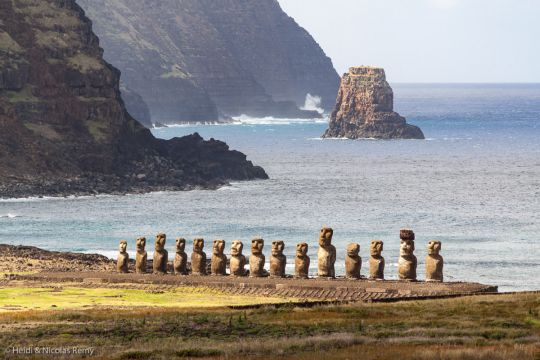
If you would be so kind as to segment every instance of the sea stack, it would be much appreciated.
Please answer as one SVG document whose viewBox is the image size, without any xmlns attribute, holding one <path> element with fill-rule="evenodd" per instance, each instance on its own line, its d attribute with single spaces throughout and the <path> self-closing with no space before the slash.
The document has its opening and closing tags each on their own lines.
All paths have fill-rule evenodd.
<svg viewBox="0 0 540 360">
<path fill-rule="evenodd" d="M 346 138 L 353 139 L 364 138 L 387 139 L 424 139 L 424 133 L 416 126 L 407 124 L 405 118 L 393 111 L 393 90 L 387 82 L 384 69 L 364 66 L 350 68 L 348 73 L 343 76 L 337 98 L 336 106 L 330 118 L 329 127 L 323 136 L 325 138 Z"/>
</svg>

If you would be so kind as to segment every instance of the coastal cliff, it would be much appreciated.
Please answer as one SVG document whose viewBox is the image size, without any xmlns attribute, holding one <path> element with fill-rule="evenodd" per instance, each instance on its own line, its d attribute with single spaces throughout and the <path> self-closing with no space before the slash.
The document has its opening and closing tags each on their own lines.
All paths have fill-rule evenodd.
<svg viewBox="0 0 540 360">
<path fill-rule="evenodd" d="M 140 192 L 155 190 L 173 190 L 197 187 L 214 188 L 231 180 L 243 180 L 268 177 L 263 169 L 247 161 L 244 154 L 230 150 L 226 144 L 215 140 L 205 141 L 197 134 L 167 141 L 154 138 L 150 132 L 129 115 L 120 96 L 119 71 L 103 60 L 98 38 L 92 31 L 92 24 L 74 0 L 36 0 L 12 1 L 0 0 L 0 197 L 20 197 L 24 196 Z"/>
<path fill-rule="evenodd" d="M 364 138 L 387 139 L 424 139 L 424 135 L 420 128 L 406 123 L 406 119 L 393 111 L 393 91 L 386 79 L 384 68 L 363 67 L 351 67 L 342 79 L 335 108 L 330 117 L 329 127 L 323 136 L 325 138 L 339 137 L 353 139 Z"/>
<path fill-rule="evenodd" d="M 295 118 L 311 118 L 320 116 L 316 111 L 300 111 L 308 94 L 321 97 L 323 107 L 332 108 L 340 80 L 330 60 L 312 37 L 281 9 L 277 0 L 160 0 L 79 0 L 91 20 L 105 50 L 104 58 L 122 71 L 122 80 L 127 87 L 140 94 L 149 107 L 153 121 L 167 124 L 183 122 L 203 122 L 224 120 L 231 116 L 245 115 L 257 117 L 269 116 Z"/>
</svg>

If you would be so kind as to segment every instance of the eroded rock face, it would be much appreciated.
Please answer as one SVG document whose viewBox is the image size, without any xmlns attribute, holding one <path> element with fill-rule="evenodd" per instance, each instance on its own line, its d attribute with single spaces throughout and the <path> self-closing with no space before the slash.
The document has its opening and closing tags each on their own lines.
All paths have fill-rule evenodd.
<svg viewBox="0 0 540 360">
<path fill-rule="evenodd" d="M 24 197 L 28 196 L 139 192 L 189 189 L 195 186 L 214 188 L 234 179 L 243 180 L 267 177 L 263 170 L 248 162 L 244 154 L 230 150 L 225 143 L 217 141 L 205 141 L 198 135 L 167 141 L 154 138 L 151 133 L 128 114 L 120 96 L 119 81 L 120 73 L 103 59 L 98 39 L 92 31 L 92 24 L 74 0 L 25 0 L 21 1 L 0 1 L 0 129 L 0 197 Z"/>
<path fill-rule="evenodd" d="M 374 280 L 384 280 L 384 276 L 385 260 L 382 256 L 383 246 L 383 242 L 379 240 L 372 240 L 370 247 L 370 258 L 369 262 L 370 266 L 370 272 L 369 279 Z"/>
<path fill-rule="evenodd" d="M 417 259 L 414 254 L 415 246 L 414 239 L 415 241 L 415 236 L 413 230 L 403 229 L 400 232 L 400 236 L 401 240 L 400 245 L 400 256 L 398 262 L 398 275 L 400 280 L 411 281 L 417 281 Z"/>
<path fill-rule="evenodd" d="M 128 273 L 129 257 L 128 253 L 127 252 L 127 241 L 123 240 L 119 242 L 119 252 L 117 260 L 117 272 L 122 273 Z"/>
<path fill-rule="evenodd" d="M 362 260 L 359 255 L 360 249 L 360 245 L 355 243 L 347 245 L 347 254 L 345 262 L 346 272 L 346 278 L 353 279 L 361 279 L 360 271 L 361 273 Z"/>
<path fill-rule="evenodd" d="M 426 281 L 441 282 L 443 281 L 443 270 L 444 262 L 443 258 L 440 254 L 440 252 L 442 245 L 440 241 L 433 240 L 428 243 L 428 253 L 425 264 L 426 270 Z"/>
<path fill-rule="evenodd" d="M 270 261 L 270 277 L 284 277 L 286 274 L 285 270 L 286 268 L 286 258 L 283 252 L 285 246 L 283 241 L 272 241 L 272 247 Z"/>
<path fill-rule="evenodd" d="M 320 231 L 319 239 L 318 262 L 318 276 L 322 277 L 335 278 L 335 273 L 336 249 L 331 243 L 333 235 L 333 229 L 327 227 L 323 227 Z"/>
<path fill-rule="evenodd" d="M 176 238 L 176 251 L 175 258 L 173 264 L 174 273 L 178 275 L 188 275 L 187 266 L 187 259 L 188 257 L 185 251 L 186 239 L 184 238 Z"/>
<path fill-rule="evenodd" d="M 246 272 L 245 268 L 246 262 L 246 258 L 243 254 L 243 243 L 238 240 L 234 240 L 231 245 L 230 271 L 231 276 L 246 276 Z"/>
<path fill-rule="evenodd" d="M 225 244 L 225 240 L 215 240 L 213 244 L 213 252 L 211 262 L 211 275 L 222 276 L 226 275 L 227 258 L 224 254 Z"/>
<path fill-rule="evenodd" d="M 105 50 L 105 58 L 122 71 L 122 76 L 128 87 L 140 94 L 149 105 L 153 121 L 167 124 L 185 121 L 220 121 L 220 114 L 231 116 L 244 114 L 260 117 L 265 116 L 302 118 L 320 116 L 317 112 L 299 111 L 308 93 L 321 97 L 328 110 L 332 108 L 339 80 L 330 60 L 310 35 L 283 12 L 276 0 L 127 0 L 79 0 L 92 20 Z"/>
<path fill-rule="evenodd" d="M 146 238 L 144 237 L 140 237 L 136 239 L 136 260 L 135 269 L 136 273 L 141 274 L 146 273 L 147 271 L 147 251 L 145 250 L 146 242 Z"/>
<path fill-rule="evenodd" d="M 153 259 L 153 274 L 166 274 L 168 270 L 168 252 L 165 248 L 166 244 L 166 234 L 160 233 L 156 236 L 155 243 L 155 249 Z"/>
<path fill-rule="evenodd" d="M 250 277 L 264 277 L 268 275 L 264 268 L 265 262 L 265 256 L 263 253 L 264 243 L 264 239 L 257 238 L 252 240 L 252 254 L 249 259 L 250 269 Z"/>
<path fill-rule="evenodd" d="M 386 79 L 385 72 L 383 68 L 361 67 L 351 67 L 348 73 L 343 76 L 338 94 L 336 106 L 330 118 L 329 127 L 322 137 L 329 138 L 346 138 L 353 139 L 364 138 L 387 139 L 424 139 L 424 134 L 418 127 L 406 123 L 406 120 L 393 110 L 393 92 Z"/>
<path fill-rule="evenodd" d="M 310 257 L 307 255 L 308 251 L 308 243 L 300 243 L 296 246 L 295 269 L 295 277 L 305 279 L 309 277 Z"/>
<path fill-rule="evenodd" d="M 202 250 L 204 250 L 204 239 L 200 238 L 196 238 L 193 242 L 193 252 L 191 257 L 192 275 L 207 275 L 206 268 L 206 258 L 207 260 L 206 253 Z"/>
</svg>

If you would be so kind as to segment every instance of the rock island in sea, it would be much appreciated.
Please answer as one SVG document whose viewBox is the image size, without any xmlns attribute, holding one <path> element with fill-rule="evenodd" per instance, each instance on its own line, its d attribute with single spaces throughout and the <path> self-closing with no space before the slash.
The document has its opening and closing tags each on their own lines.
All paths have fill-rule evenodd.
<svg viewBox="0 0 540 360">
<path fill-rule="evenodd" d="M 425 139 L 424 135 L 420 128 L 406 123 L 405 118 L 393 111 L 393 91 L 386 79 L 384 68 L 361 66 L 359 67 L 351 67 L 342 79 L 335 106 L 330 118 L 329 127 L 324 134 L 323 138 L 346 138 L 353 139 L 364 138 L 387 139 Z"/>
</svg>

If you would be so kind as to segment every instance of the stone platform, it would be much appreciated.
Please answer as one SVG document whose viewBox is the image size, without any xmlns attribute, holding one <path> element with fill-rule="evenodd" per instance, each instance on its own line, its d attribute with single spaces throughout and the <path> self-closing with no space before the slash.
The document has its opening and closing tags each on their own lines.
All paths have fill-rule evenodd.
<svg viewBox="0 0 540 360">
<path fill-rule="evenodd" d="M 216 288 L 234 295 L 247 295 L 288 297 L 298 299 L 304 299 L 308 301 L 354 301 L 375 302 L 442 298 L 491 293 L 497 293 L 497 287 L 478 283 L 456 282 L 435 283 L 429 282 L 378 281 L 337 279 L 254 278 L 225 276 L 196 276 L 192 275 L 184 276 L 143 274 L 122 274 L 106 272 L 46 272 L 29 275 L 13 275 L 10 280 L 18 280 L 43 283 L 52 282 L 80 283 L 83 287 L 102 287 L 141 288 L 158 286 L 165 289 L 183 286 L 196 286 Z"/>
</svg>

